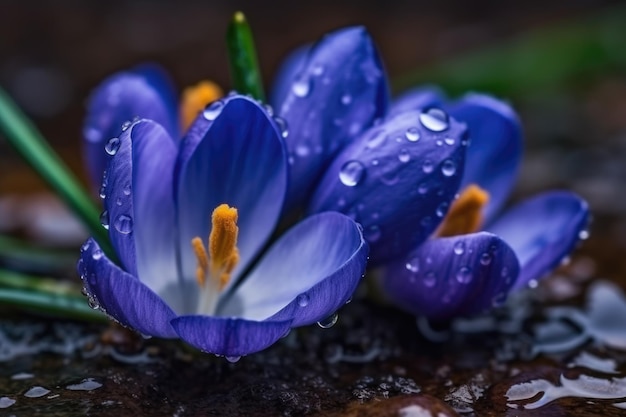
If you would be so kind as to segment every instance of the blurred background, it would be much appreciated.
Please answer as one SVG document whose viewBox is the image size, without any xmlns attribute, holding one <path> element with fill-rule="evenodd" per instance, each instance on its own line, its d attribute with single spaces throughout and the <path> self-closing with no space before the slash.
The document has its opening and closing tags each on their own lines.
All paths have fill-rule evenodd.
<svg viewBox="0 0 626 417">
<path fill-rule="evenodd" d="M 84 170 L 80 160 L 80 140 L 85 104 L 91 90 L 109 74 L 146 61 L 158 62 L 167 69 L 179 89 L 207 78 L 218 82 L 227 92 L 230 87 L 225 42 L 225 29 L 235 10 L 244 10 L 255 34 L 262 73 L 267 87 L 283 58 L 297 45 L 314 41 L 328 31 L 348 25 L 365 25 L 377 43 L 395 92 L 424 83 L 438 83 L 453 96 L 469 90 L 486 91 L 510 100 L 520 112 L 526 129 L 526 153 L 517 195 L 525 195 L 544 188 L 571 187 L 591 200 L 596 212 L 614 214 L 626 212 L 626 200 L 616 193 L 626 175 L 626 138 L 626 51 L 622 27 L 626 22 L 626 9 L 617 2 L 592 0 L 504 2 L 484 0 L 469 2 L 448 0 L 438 1 L 249 2 L 239 1 L 23 1 L 1 0 L 0 5 L 0 83 L 33 120 L 74 171 L 84 180 Z M 33 218 L 23 210 L 42 210 L 30 199 L 26 205 L 15 204 L 15 196 L 45 190 L 43 182 L 0 140 L 0 219 L 0 229 L 21 224 L 18 218 L 7 221 L 7 211 L 15 217 Z M 617 221 L 618 240 L 625 240 L 626 226 Z M 43 226 L 51 228 L 70 227 L 58 219 Z"/>
</svg>

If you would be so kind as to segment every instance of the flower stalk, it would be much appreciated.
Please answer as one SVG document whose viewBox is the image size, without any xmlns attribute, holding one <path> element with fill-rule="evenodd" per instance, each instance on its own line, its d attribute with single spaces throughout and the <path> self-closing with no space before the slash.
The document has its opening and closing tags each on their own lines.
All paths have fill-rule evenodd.
<svg viewBox="0 0 626 417">
<path fill-rule="evenodd" d="M 232 80 L 234 89 L 244 95 L 249 94 L 257 100 L 265 101 L 265 96 L 255 47 L 251 29 L 243 13 L 237 11 L 227 29 L 226 39 Z"/>
</svg>

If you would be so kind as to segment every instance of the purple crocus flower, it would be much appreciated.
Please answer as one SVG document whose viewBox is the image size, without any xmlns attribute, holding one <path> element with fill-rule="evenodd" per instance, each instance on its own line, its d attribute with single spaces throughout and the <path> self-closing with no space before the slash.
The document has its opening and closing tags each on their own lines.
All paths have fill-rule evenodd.
<svg viewBox="0 0 626 417">
<path fill-rule="evenodd" d="M 365 237 L 370 244 L 370 266 L 383 268 L 382 286 L 391 301 L 412 313 L 438 320 L 478 313 L 504 302 L 509 292 L 541 278 L 571 252 L 587 226 L 588 212 L 587 203 L 568 191 L 554 191 L 539 195 L 497 216 L 509 194 L 519 166 L 522 146 L 521 126 L 517 116 L 506 103 L 486 95 L 472 94 L 450 103 L 435 87 L 408 92 L 388 105 L 386 80 L 380 60 L 366 31 L 361 28 L 348 28 L 331 33 L 313 46 L 300 49 L 284 65 L 276 82 L 273 103 L 278 114 L 286 119 L 291 129 L 287 142 L 291 163 L 292 183 L 291 208 L 305 202 L 309 214 L 329 210 L 346 213 L 362 225 Z M 436 237 L 458 194 L 477 184 L 490 201 L 467 215 L 482 217 L 483 231 L 460 228 L 458 236 Z M 466 214 L 456 211 L 456 220 Z"/>
<path fill-rule="evenodd" d="M 334 212 L 316 214 L 302 221 L 265 249 L 279 219 L 288 185 L 287 158 L 281 133 L 271 115 L 254 100 L 234 94 L 212 104 L 197 117 L 182 140 L 174 139 L 171 106 L 164 95 L 154 94 L 163 88 L 150 82 L 137 82 L 137 72 L 117 75 L 98 88 L 95 98 L 118 94 L 120 105 L 91 106 L 87 128 L 99 135 L 115 135 L 106 145 L 110 158 L 102 190 L 105 210 L 102 216 L 120 264 L 114 264 L 91 238 L 83 245 L 78 269 L 91 300 L 115 320 L 146 335 L 181 339 L 204 351 L 235 357 L 262 350 L 275 342 L 292 328 L 324 320 L 349 300 L 364 271 L 368 249 L 359 226 L 345 215 Z M 155 120 L 142 119 L 123 124 L 120 133 L 113 126 L 130 115 L 151 115 Z M 119 90 L 119 84 L 135 86 L 131 91 Z"/>
</svg>

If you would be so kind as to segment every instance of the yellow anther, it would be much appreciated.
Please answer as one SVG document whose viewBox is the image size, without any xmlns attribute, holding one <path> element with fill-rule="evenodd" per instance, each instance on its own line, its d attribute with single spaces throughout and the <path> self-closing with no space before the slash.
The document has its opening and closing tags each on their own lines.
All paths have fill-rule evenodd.
<svg viewBox="0 0 626 417">
<path fill-rule="evenodd" d="M 437 230 L 435 234 L 440 237 L 446 237 L 471 233 L 478 231 L 482 225 L 483 221 L 483 215 L 482 210 L 489 200 L 489 193 L 478 186 L 474 184 L 470 184 L 453 203 L 444 220 Z"/>
<path fill-rule="evenodd" d="M 201 238 L 197 237 L 193 238 L 191 242 L 192 247 L 197 260 L 196 278 L 200 286 L 204 286 L 208 278 L 216 289 L 220 290 L 224 288 L 230 280 L 230 275 L 239 261 L 239 252 L 237 246 L 238 230 L 237 222 L 238 216 L 237 209 L 230 207 L 226 204 L 221 204 L 212 212 L 212 227 L 208 242 L 208 252 Z"/>
<path fill-rule="evenodd" d="M 187 130 L 200 111 L 204 109 L 206 105 L 218 99 L 223 96 L 223 92 L 219 86 L 209 81 L 202 81 L 194 86 L 191 86 L 185 89 L 182 94 L 180 106 L 180 113 L 181 127 L 183 132 Z"/>
</svg>

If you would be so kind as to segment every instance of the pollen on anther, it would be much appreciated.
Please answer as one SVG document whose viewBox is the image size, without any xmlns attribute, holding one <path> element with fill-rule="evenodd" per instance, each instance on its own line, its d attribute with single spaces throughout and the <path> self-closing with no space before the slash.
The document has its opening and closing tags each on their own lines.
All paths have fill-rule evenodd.
<svg viewBox="0 0 626 417">
<path fill-rule="evenodd" d="M 489 193 L 485 190 L 474 184 L 470 184 L 452 204 L 445 218 L 437 230 L 435 234 L 440 237 L 446 237 L 471 233 L 478 231 L 482 225 L 483 221 L 483 215 L 482 210 L 489 200 Z"/>
</svg>

